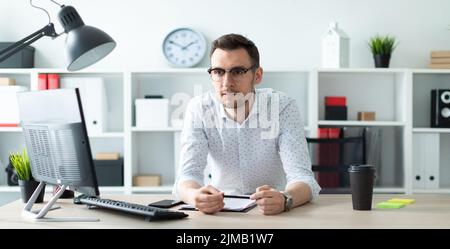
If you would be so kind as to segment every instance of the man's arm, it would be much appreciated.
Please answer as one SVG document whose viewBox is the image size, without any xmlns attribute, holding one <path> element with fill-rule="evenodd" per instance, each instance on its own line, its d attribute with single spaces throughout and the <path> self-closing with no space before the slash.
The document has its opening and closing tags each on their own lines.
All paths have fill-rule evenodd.
<svg viewBox="0 0 450 249">
<path fill-rule="evenodd" d="M 224 206 L 224 193 L 218 190 L 210 185 L 202 187 L 197 182 L 188 180 L 181 183 L 180 190 L 180 195 L 182 200 L 187 203 L 197 208 L 201 212 L 209 214 L 213 214 L 220 211 Z"/>
<path fill-rule="evenodd" d="M 287 178 L 286 191 L 293 197 L 295 206 L 300 205 L 308 201 L 317 197 L 321 189 L 317 182 L 311 169 L 311 162 L 305 135 L 304 134 L 304 128 L 299 110 L 294 100 L 290 100 L 284 109 L 280 114 L 280 133 L 278 141 L 280 158 Z"/>
<path fill-rule="evenodd" d="M 293 207 L 296 207 L 304 204 L 308 202 L 312 199 L 311 190 L 308 184 L 306 184 L 303 182 L 295 182 L 289 185 L 288 185 L 285 191 L 292 196 L 293 202 Z"/>
<path fill-rule="evenodd" d="M 272 215 L 281 213 L 285 211 L 285 203 L 286 201 L 284 196 L 279 190 L 275 189 L 268 185 L 264 185 L 256 189 L 256 193 L 252 194 L 250 198 L 255 200 L 259 208 L 263 214 L 268 215 Z M 293 202 L 292 207 L 296 207 L 310 201 L 312 197 L 311 192 L 309 185 L 302 182 L 296 182 L 287 186 L 285 192 L 292 196 Z"/>
<path fill-rule="evenodd" d="M 203 181 L 204 176 L 203 172 L 207 163 L 207 155 L 209 150 L 208 143 L 203 127 L 202 121 L 200 117 L 201 108 L 198 107 L 196 102 L 191 101 L 186 109 L 184 125 L 181 137 L 180 170 L 175 183 L 173 192 L 176 197 L 206 213 L 214 213 L 220 211 L 223 207 L 223 193 L 210 186 L 203 187 L 199 184 Z"/>
</svg>

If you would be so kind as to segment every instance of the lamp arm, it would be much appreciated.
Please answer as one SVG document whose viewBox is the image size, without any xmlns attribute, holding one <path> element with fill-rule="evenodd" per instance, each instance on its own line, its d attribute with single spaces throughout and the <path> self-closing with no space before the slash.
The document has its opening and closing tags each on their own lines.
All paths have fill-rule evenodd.
<svg viewBox="0 0 450 249">
<path fill-rule="evenodd" d="M 49 23 L 48 25 L 21 40 L 16 42 L 0 52 L 0 62 L 2 62 L 25 47 L 31 44 L 44 36 L 57 37 L 56 31 L 55 31 L 53 23 Z"/>
</svg>

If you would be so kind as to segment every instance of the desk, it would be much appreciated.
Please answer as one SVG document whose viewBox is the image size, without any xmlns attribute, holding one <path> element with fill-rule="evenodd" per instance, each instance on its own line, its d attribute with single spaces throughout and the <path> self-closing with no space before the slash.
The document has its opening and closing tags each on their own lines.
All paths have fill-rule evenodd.
<svg viewBox="0 0 450 249">
<path fill-rule="evenodd" d="M 408 205 L 401 209 L 374 209 L 370 211 L 353 211 L 350 195 L 320 195 L 317 201 L 294 209 L 289 212 L 273 216 L 263 216 L 256 207 L 247 213 L 237 213 L 223 212 L 213 215 L 207 215 L 194 211 L 186 211 L 190 216 L 182 220 L 146 222 L 143 218 L 104 210 L 88 210 L 85 205 L 73 205 L 71 199 L 57 201 L 61 209 L 49 212 L 48 216 L 52 217 L 63 216 L 100 218 L 100 222 L 34 222 L 21 218 L 21 211 L 24 205 L 20 200 L 0 207 L 0 228 L 158 228 L 188 229 L 205 228 L 241 228 L 245 229 L 256 228 L 337 228 L 450 228 L 450 195 L 444 194 L 423 194 L 410 196 L 400 195 L 374 195 L 373 206 L 377 203 L 394 197 L 401 198 L 416 198 L 416 203 Z M 143 204 L 147 204 L 154 201 L 170 197 L 166 195 L 145 195 L 102 195 L 103 198 L 108 198 Z"/>
</svg>

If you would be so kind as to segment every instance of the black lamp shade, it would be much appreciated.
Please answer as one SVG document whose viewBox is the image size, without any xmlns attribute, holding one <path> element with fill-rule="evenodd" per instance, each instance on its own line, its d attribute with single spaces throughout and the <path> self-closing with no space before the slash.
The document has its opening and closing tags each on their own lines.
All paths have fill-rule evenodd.
<svg viewBox="0 0 450 249">
<path fill-rule="evenodd" d="M 110 53 L 116 47 L 116 42 L 106 33 L 92 26 L 83 25 L 79 27 L 69 31 L 66 40 L 66 54 L 68 62 L 67 71 L 73 71 L 80 70 L 93 64 L 100 60 Z"/>
<path fill-rule="evenodd" d="M 101 30 L 94 27 L 85 25 L 82 19 L 76 10 L 71 6 L 63 6 L 58 14 L 60 22 L 67 34 L 66 43 L 66 55 L 68 62 L 67 71 L 73 71 L 80 70 L 93 64 L 100 60 L 110 53 L 116 47 L 116 42 L 107 34 Z"/>
</svg>

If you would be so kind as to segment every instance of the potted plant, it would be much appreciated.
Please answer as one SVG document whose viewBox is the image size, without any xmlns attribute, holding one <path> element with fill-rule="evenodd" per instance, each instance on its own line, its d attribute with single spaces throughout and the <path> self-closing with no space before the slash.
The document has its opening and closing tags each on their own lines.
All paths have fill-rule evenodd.
<svg viewBox="0 0 450 249">
<path fill-rule="evenodd" d="M 11 153 L 9 158 L 11 163 L 15 170 L 18 177 L 18 180 L 21 191 L 23 203 L 27 203 L 30 198 L 40 183 L 36 181 L 32 177 L 30 165 L 29 158 L 25 149 L 21 152 Z M 45 192 L 45 188 L 43 188 L 36 201 L 37 204 L 43 202 Z"/>
<path fill-rule="evenodd" d="M 376 35 L 370 39 L 369 44 L 371 50 L 374 58 L 375 63 L 375 67 L 380 68 L 388 68 L 392 52 L 393 52 L 397 45 L 395 37 L 389 35 L 385 36 Z"/>
</svg>

